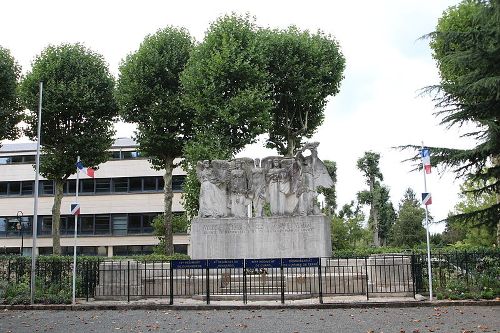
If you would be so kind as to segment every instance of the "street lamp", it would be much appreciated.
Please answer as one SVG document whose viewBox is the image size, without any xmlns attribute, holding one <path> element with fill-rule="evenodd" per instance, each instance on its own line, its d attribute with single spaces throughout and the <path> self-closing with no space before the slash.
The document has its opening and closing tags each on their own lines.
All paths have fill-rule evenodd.
<svg viewBox="0 0 500 333">
<path fill-rule="evenodd" d="M 23 245 L 24 241 L 23 234 L 23 226 L 22 221 L 23 217 L 23 213 L 22 211 L 18 211 L 17 214 L 18 224 L 17 222 L 16 229 L 20 232 L 21 238 L 21 244 L 20 255 L 23 256 Z"/>
</svg>

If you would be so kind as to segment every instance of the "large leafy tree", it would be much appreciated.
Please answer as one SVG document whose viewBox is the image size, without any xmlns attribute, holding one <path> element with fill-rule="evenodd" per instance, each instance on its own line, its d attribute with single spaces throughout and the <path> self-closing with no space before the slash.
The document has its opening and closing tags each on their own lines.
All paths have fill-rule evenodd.
<svg viewBox="0 0 500 333">
<path fill-rule="evenodd" d="M 320 31 L 314 34 L 307 31 L 302 31 L 293 26 L 285 30 L 263 30 L 259 33 L 264 44 L 263 51 L 267 64 L 268 78 L 271 89 L 270 96 L 273 102 L 272 115 L 272 122 L 269 132 L 268 147 L 277 149 L 279 153 L 290 156 L 294 154 L 296 149 L 300 147 L 304 138 L 310 138 L 322 123 L 324 118 L 324 110 L 328 97 L 338 94 L 345 66 L 345 60 L 340 50 L 338 42 L 330 35 L 326 35 Z"/>
<path fill-rule="evenodd" d="M 18 137 L 19 131 L 16 126 L 21 121 L 22 117 L 21 109 L 17 92 L 17 86 L 21 71 L 20 67 L 10 53 L 9 50 L 0 46 L 0 146 L 3 139 L 14 139 Z"/>
<path fill-rule="evenodd" d="M 267 132 L 270 122 L 270 112 L 272 104 L 268 97 L 269 89 L 265 58 L 262 51 L 262 42 L 257 36 L 258 29 L 253 20 L 246 16 L 229 15 L 221 17 L 211 24 L 202 43 L 195 48 L 181 76 L 181 81 L 185 92 L 184 103 L 195 112 L 194 118 L 197 135 L 185 149 L 186 167 L 189 171 L 186 185 L 185 200 L 186 207 L 191 215 L 195 215 L 197 211 L 198 185 L 194 171 L 194 166 L 197 160 L 206 159 L 229 158 L 249 144 L 255 142 L 257 136 Z"/>
<path fill-rule="evenodd" d="M 182 83 L 185 90 L 185 104 L 195 111 L 196 130 L 204 135 L 209 134 L 233 152 L 240 151 L 245 145 L 255 142 L 257 135 L 267 132 L 270 121 L 271 102 L 268 98 L 269 90 L 267 80 L 268 76 L 265 70 L 265 61 L 260 40 L 257 36 L 257 25 L 248 17 L 232 15 L 221 17 L 211 24 L 202 43 L 195 48 L 181 77 Z"/>
<path fill-rule="evenodd" d="M 194 115 L 191 108 L 185 106 L 182 102 L 182 92 L 179 76 L 184 69 L 194 45 L 193 39 L 186 30 L 172 27 L 167 27 L 145 38 L 137 51 L 127 56 L 120 66 L 120 74 L 117 86 L 116 94 L 120 107 L 120 114 L 125 121 L 137 124 L 136 138 L 141 150 L 149 159 L 155 169 L 164 171 L 164 237 L 165 253 L 169 255 L 173 254 L 172 215 L 172 174 L 174 166 L 174 159 L 182 157 L 184 146 L 193 136 L 193 120 Z"/>
<path fill-rule="evenodd" d="M 426 233 L 422 223 L 425 217 L 425 210 L 421 207 L 414 191 L 410 188 L 408 188 L 405 193 L 399 205 L 398 216 L 391 232 L 391 242 L 394 246 L 401 247 L 412 247 L 425 241 Z"/>
<path fill-rule="evenodd" d="M 332 217 L 332 246 L 333 250 L 352 249 L 357 248 L 355 246 L 366 245 L 366 241 L 370 236 L 368 230 L 364 229 L 362 225 L 365 217 L 359 205 L 352 200 L 349 204 L 344 204 L 337 215 Z"/>
<path fill-rule="evenodd" d="M 362 191 L 357 194 L 359 202 L 362 204 L 366 204 L 370 205 L 369 221 L 373 234 L 373 244 L 378 247 L 380 244 L 379 231 L 380 213 L 379 209 L 380 195 L 380 182 L 384 179 L 379 167 L 380 154 L 371 151 L 369 152 L 365 152 L 364 156 L 357 160 L 357 168 L 360 170 L 365 178 L 365 181 L 369 188 L 370 189 Z"/>
<path fill-rule="evenodd" d="M 445 241 L 449 243 L 458 243 L 475 246 L 493 246 L 496 241 L 496 226 L 489 224 L 485 224 L 478 218 L 471 218 L 467 220 L 452 219 L 447 222 L 446 229 L 443 236 Z M 458 202 L 454 208 L 453 215 L 464 214 L 484 209 L 493 205 L 496 203 L 496 197 L 494 193 L 484 193 L 480 195 L 476 195 L 472 192 L 478 187 L 484 186 L 471 181 L 467 181 L 460 186 L 462 192 Z"/>
<path fill-rule="evenodd" d="M 465 0 L 445 11 L 439 20 L 435 32 L 428 35 L 434 58 L 437 62 L 441 78 L 440 84 L 425 89 L 434 94 L 438 110 L 437 115 L 441 117 L 443 124 L 449 127 L 472 123 L 477 129 L 464 135 L 475 139 L 476 144 L 473 148 L 455 149 L 443 147 L 431 147 L 432 156 L 431 160 L 433 164 L 440 164 L 453 170 L 457 177 L 463 177 L 477 183 L 478 187 L 470 190 L 475 194 L 492 193 L 497 196 L 496 201 L 489 206 L 451 216 L 447 220 L 475 220 L 486 225 L 497 226 L 497 245 L 500 245 L 500 90 L 500 2 L 496 0 Z M 416 148 L 416 146 L 406 146 L 405 148 Z"/>
<path fill-rule="evenodd" d="M 42 152 L 40 170 L 41 175 L 55 182 L 55 195 L 52 211 L 53 254 L 60 254 L 60 211 L 64 185 L 69 176 L 75 173 L 75 165 L 78 155 L 86 167 L 95 167 L 107 160 L 109 156 L 108 151 L 113 141 L 113 121 L 117 114 L 117 107 L 113 95 L 114 81 L 102 56 L 79 44 L 64 44 L 57 46 L 48 46 L 34 61 L 31 70 L 21 82 L 20 92 L 23 105 L 28 111 L 26 135 L 33 140 L 37 138 L 39 82 L 44 82 L 41 134 Z"/>
<path fill-rule="evenodd" d="M 373 233 L 373 245 L 378 246 L 385 245 L 388 239 L 391 228 L 395 220 L 396 216 L 394 209 L 390 200 L 389 189 L 380 183 L 384 179 L 379 167 L 380 154 L 369 151 L 364 154 L 357 162 L 357 167 L 364 175 L 366 184 L 369 186 L 369 189 L 358 192 L 357 196 L 359 202 L 370 206 L 370 210 L 368 223 Z"/>
</svg>

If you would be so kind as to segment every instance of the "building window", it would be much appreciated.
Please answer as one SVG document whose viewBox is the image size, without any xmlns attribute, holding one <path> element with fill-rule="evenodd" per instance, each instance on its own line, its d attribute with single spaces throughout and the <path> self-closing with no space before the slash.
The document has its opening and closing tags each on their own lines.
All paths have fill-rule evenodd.
<svg viewBox="0 0 500 333">
<path fill-rule="evenodd" d="M 10 182 L 9 185 L 8 195 L 20 195 L 21 183 L 19 182 Z"/>
<path fill-rule="evenodd" d="M 109 193 L 111 189 L 111 179 L 109 178 L 97 178 L 99 179 L 95 179 L 96 185 L 96 193 Z"/>
<path fill-rule="evenodd" d="M 79 192 L 83 194 L 84 193 L 94 193 L 94 179 L 84 179 L 80 180 L 80 185 Z"/>
<path fill-rule="evenodd" d="M 95 218 L 95 234 L 109 234 L 110 232 L 110 218 L 109 214 L 107 215 L 96 215 Z"/>
<path fill-rule="evenodd" d="M 21 189 L 21 195 L 33 195 L 33 186 L 34 182 L 32 181 L 24 181 L 20 184 L 22 184 Z"/>
<path fill-rule="evenodd" d="M 93 216 L 80 216 L 80 234 L 84 235 L 87 234 L 93 234 L 94 232 L 94 225 Z"/>
<path fill-rule="evenodd" d="M 40 194 L 45 195 L 53 195 L 54 193 L 54 182 L 51 180 L 45 180 L 40 182 Z"/>
<path fill-rule="evenodd" d="M 127 192 L 128 190 L 128 179 L 126 178 L 114 178 L 112 182 L 113 184 L 113 192 Z"/>
<path fill-rule="evenodd" d="M 132 192 L 141 192 L 142 190 L 142 178 L 140 177 L 132 177 L 134 178 L 129 178 L 129 191 Z"/>
<path fill-rule="evenodd" d="M 155 191 L 157 190 L 156 177 L 144 177 L 144 191 Z M 162 188 L 158 188 L 158 190 L 162 190 Z"/>
<path fill-rule="evenodd" d="M 8 184 L 10 183 L 6 182 L 0 182 L 0 195 L 7 195 L 8 193 Z"/>
</svg>

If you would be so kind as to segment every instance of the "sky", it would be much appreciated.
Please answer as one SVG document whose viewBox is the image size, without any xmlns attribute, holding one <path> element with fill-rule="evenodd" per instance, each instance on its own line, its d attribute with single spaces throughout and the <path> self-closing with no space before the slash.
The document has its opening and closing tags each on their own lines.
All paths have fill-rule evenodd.
<svg viewBox="0 0 500 333">
<path fill-rule="evenodd" d="M 357 192 L 366 188 L 362 175 L 356 168 L 356 161 L 368 150 L 381 153 L 380 167 L 396 208 L 407 188 L 411 187 L 418 194 L 425 191 L 422 172 L 411 172 L 412 164 L 401 161 L 411 156 L 411 152 L 401 152 L 392 148 L 399 145 L 424 143 L 430 146 L 464 147 L 473 144 L 458 137 L 465 132 L 459 129 L 446 129 L 433 114 L 436 110 L 430 96 L 421 96 L 420 89 L 439 82 L 439 75 L 427 41 L 419 38 L 434 30 L 438 19 L 446 8 L 459 2 L 450 0 L 434 0 L 286 1 L 252 0 L 170 1 L 88 0 L 84 1 L 24 0 L 9 0 L 2 3 L 2 18 L 0 22 L 0 45 L 9 49 L 25 72 L 30 70 L 31 62 L 47 45 L 79 42 L 104 56 L 113 75 L 118 76 L 118 69 L 121 59 L 138 48 L 144 37 L 168 25 L 185 27 L 200 42 L 210 23 L 220 16 L 233 12 L 241 14 L 250 13 L 261 27 L 283 28 L 292 25 L 313 31 L 321 30 L 337 38 L 346 60 L 346 68 L 339 94 L 330 98 L 325 110 L 325 120 L 311 141 L 319 141 L 319 157 L 337 162 L 337 199 L 339 207 L 355 198 Z M 440 174 L 434 172 L 427 177 L 427 188 L 433 197 L 433 204 L 428 208 L 435 221 L 443 220 L 455 206 L 460 181 L 454 180 L 453 172 L 445 171 Z M 263 138 L 258 143 L 248 147 L 237 156 L 264 157 L 276 153 L 262 148 Z M 116 126 L 117 137 L 129 137 L 133 135 L 133 126 L 121 123 Z M 431 225 L 431 232 L 440 232 L 445 228 L 443 224 Z"/>
</svg>

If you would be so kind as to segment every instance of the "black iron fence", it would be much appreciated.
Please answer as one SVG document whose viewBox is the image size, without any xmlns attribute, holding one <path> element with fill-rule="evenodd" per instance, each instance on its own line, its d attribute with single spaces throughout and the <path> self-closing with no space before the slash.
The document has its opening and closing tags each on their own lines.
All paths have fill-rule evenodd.
<svg viewBox="0 0 500 333">
<path fill-rule="evenodd" d="M 177 298 L 195 297 L 209 302 L 215 299 L 231 299 L 246 302 L 253 298 L 280 299 L 282 303 L 287 299 L 318 297 L 321 303 L 325 297 L 359 295 L 367 298 L 386 295 L 397 296 L 414 296 L 418 293 L 428 293 L 427 259 L 425 254 L 380 254 L 360 257 L 243 259 L 198 260 L 114 260 L 98 258 L 79 258 L 77 265 L 77 297 L 100 300 L 122 300 L 127 301 L 145 298 L 167 298 L 172 305 Z M 432 258 L 434 292 L 449 290 L 451 285 L 459 284 L 468 288 L 486 288 L 488 281 L 500 281 L 500 252 L 465 252 L 433 253 Z M 50 292 L 71 291 L 72 258 L 43 259 L 37 260 L 37 289 L 52 288 Z M 28 258 L 0 258 L 0 280 L 12 284 L 29 281 L 31 264 Z M 498 292 L 493 285 L 491 292 L 498 297 Z"/>
</svg>

